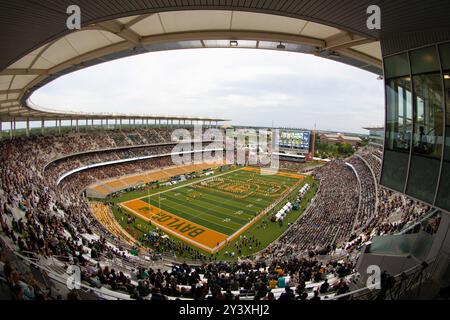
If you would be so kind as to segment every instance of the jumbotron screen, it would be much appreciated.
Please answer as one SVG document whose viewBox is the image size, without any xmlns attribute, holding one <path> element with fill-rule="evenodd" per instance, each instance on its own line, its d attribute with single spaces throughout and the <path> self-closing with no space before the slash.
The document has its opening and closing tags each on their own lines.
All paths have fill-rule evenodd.
<svg viewBox="0 0 450 320">
<path fill-rule="evenodd" d="M 310 132 L 308 131 L 281 131 L 280 133 L 279 146 L 282 148 L 307 149 L 309 149 L 310 141 Z"/>
</svg>

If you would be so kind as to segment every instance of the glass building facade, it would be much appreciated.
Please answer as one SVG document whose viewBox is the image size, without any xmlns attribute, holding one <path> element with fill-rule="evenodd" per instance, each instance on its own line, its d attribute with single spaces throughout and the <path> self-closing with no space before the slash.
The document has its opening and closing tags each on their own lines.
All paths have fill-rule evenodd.
<svg viewBox="0 0 450 320">
<path fill-rule="evenodd" d="M 368 130 L 369 132 L 369 142 L 372 143 L 379 145 L 383 145 L 384 139 L 384 131 L 385 133 L 384 127 L 365 127 L 364 129 Z"/>
<path fill-rule="evenodd" d="M 386 101 L 384 156 L 381 184 L 389 188 L 406 194 L 412 197 L 450 212 L 450 42 L 405 52 L 384 58 Z"/>
</svg>

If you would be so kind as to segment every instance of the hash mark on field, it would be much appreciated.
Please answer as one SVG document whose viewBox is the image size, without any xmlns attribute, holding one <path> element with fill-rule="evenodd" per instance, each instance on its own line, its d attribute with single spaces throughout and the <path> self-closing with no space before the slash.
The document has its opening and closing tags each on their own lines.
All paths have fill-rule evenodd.
<svg viewBox="0 0 450 320">
<path fill-rule="evenodd" d="M 248 204 L 246 207 L 250 208 L 253 207 L 253 204 Z"/>
<path fill-rule="evenodd" d="M 174 196 L 179 196 L 181 194 L 179 193 L 175 193 Z"/>
<path fill-rule="evenodd" d="M 189 203 L 178 203 L 175 205 L 170 205 L 171 207 L 178 208 L 181 206 L 187 209 L 192 210 L 193 210 L 200 213 L 197 217 L 206 214 L 209 216 L 215 216 L 214 209 L 215 208 L 220 208 L 221 206 L 231 202 L 235 200 L 231 198 L 227 200 L 223 199 L 221 199 L 222 201 L 214 205 L 210 205 L 206 208 L 206 211 L 197 209 L 191 207 Z M 242 222 L 246 221 L 246 219 L 238 218 L 232 215 L 235 213 L 230 210 L 229 213 L 223 212 L 220 214 L 225 215 L 229 217 L 234 217 L 237 219 L 242 221 Z M 239 225 L 241 225 L 241 223 L 237 223 L 233 221 L 231 221 L 231 223 Z M 199 199 L 199 201 L 204 201 L 201 199 Z M 172 198 L 171 200 L 169 196 L 169 200 L 172 201 Z M 218 221 L 220 221 L 221 217 Z"/>
<path fill-rule="evenodd" d="M 161 194 L 172 191 L 177 189 L 184 188 L 191 186 L 200 182 L 207 181 L 216 178 L 242 170 L 242 168 L 238 168 L 231 171 L 215 175 L 192 182 L 171 188 L 167 190 L 154 193 L 152 196 L 157 196 L 155 195 Z M 130 200 L 125 201 L 120 203 L 124 205 L 128 203 L 132 202 L 136 200 L 140 200 L 149 197 L 149 195 L 145 196 L 144 196 Z M 192 189 L 187 189 L 189 192 L 194 190 Z"/>
<path fill-rule="evenodd" d="M 196 214 L 185 211 L 184 214 L 188 215 L 192 217 L 192 219 L 199 219 L 204 221 L 208 223 L 211 223 L 222 228 L 225 228 L 232 231 L 235 231 L 235 229 L 214 222 L 214 220 L 206 219 L 200 217 L 204 216 L 204 215 L 216 217 L 214 213 L 214 209 L 221 206 L 223 204 L 227 203 L 233 199 L 226 200 L 216 205 L 209 207 L 209 210 L 200 211 L 200 210 L 188 206 L 190 205 L 182 202 L 171 204 L 172 201 L 169 196 L 167 207 L 166 211 L 171 213 L 171 209 L 186 208 L 199 213 L 200 214 Z M 241 228 L 242 224 L 229 220 L 229 224 L 235 225 Z M 212 229 L 218 232 L 222 232 L 216 229 Z M 220 218 L 215 221 L 221 222 Z"/>
<path fill-rule="evenodd" d="M 200 217 L 206 213 L 210 216 L 212 215 L 207 213 L 210 211 L 204 211 L 203 213 L 197 214 L 186 212 L 183 213 L 193 218 L 192 219 L 192 220 L 197 219 L 199 219 L 205 222 L 210 223 L 223 228 L 233 231 L 236 229 L 232 228 L 219 224 L 211 220 L 202 218 Z M 186 205 L 183 205 L 180 201 L 180 203 L 172 205 L 167 205 L 168 209 L 164 211 L 171 213 L 171 209 L 176 209 L 182 207 L 186 207 Z M 222 232 L 215 229 L 211 228 L 211 230 L 218 231 L 216 232 L 222 233 Z M 204 224 L 198 223 L 202 226 Z M 201 211 L 195 210 L 193 210 L 199 212 Z M 233 224 L 240 225 L 236 223 L 235 223 Z"/>
<path fill-rule="evenodd" d="M 235 211 L 235 215 L 241 215 L 244 213 L 242 212 L 244 211 L 240 210 L 236 212 Z"/>
</svg>

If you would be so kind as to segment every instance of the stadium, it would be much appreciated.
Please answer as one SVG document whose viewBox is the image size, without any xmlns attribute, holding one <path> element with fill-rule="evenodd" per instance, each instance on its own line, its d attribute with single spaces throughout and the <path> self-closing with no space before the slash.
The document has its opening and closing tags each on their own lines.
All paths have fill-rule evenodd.
<svg viewBox="0 0 450 320">
<path fill-rule="evenodd" d="M 355 300 L 449 300 L 450 269 L 450 48 L 449 1 L 424 1 L 309 1 L 129 1 L 28 1 L 0 2 L 0 217 L 0 300 L 178 300 L 186 301 Z M 62 111 L 33 103 L 33 94 L 62 76 L 127 57 L 176 50 L 217 48 L 227 50 L 236 49 L 281 51 L 312 55 L 363 70 L 384 81 L 385 127 L 373 127 L 364 145 L 359 137 L 323 132 L 313 129 L 278 127 L 230 126 L 233 120 L 220 116 L 161 115 L 157 109 L 145 114 Z M 338 156 L 320 151 L 325 143 L 350 146 Z M 382 27 L 377 26 L 377 10 L 381 11 Z"/>
</svg>

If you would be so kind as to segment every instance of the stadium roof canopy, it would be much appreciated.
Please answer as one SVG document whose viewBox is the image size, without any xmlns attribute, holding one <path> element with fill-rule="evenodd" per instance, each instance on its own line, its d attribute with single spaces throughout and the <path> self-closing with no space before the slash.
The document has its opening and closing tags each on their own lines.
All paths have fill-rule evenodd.
<svg viewBox="0 0 450 320">
<path fill-rule="evenodd" d="M 2 46 L 0 53 L 0 117 L 2 121 L 26 119 L 65 119 L 134 118 L 221 121 L 226 119 L 145 115 L 125 115 L 74 113 L 50 110 L 34 105 L 29 98 L 35 90 L 65 74 L 97 64 L 132 55 L 165 50 L 196 48 L 243 48 L 288 51 L 311 54 L 338 61 L 381 75 L 382 71 L 382 53 L 389 54 L 409 46 L 422 44 L 424 37 L 417 33 L 424 23 L 434 26 L 434 39 L 448 36 L 448 32 L 438 18 L 446 22 L 450 2 L 433 0 L 427 2 L 432 8 L 427 11 L 424 7 L 425 2 L 416 0 L 377 1 L 357 0 L 334 1 L 330 0 L 314 1 L 213 0 L 209 1 L 187 0 L 172 1 L 126 0 L 31 1 L 17 0 L 0 3 L 0 42 Z M 382 30 L 369 30 L 366 25 L 368 5 L 379 4 L 382 10 Z M 69 31 L 66 25 L 68 5 L 78 4 L 81 9 L 82 30 Z M 409 23 L 411 15 L 420 15 L 420 20 L 415 21 L 416 30 L 411 30 Z M 438 3 L 443 5 L 439 11 L 432 7 Z M 404 41 L 399 43 L 399 31 Z"/>
</svg>

